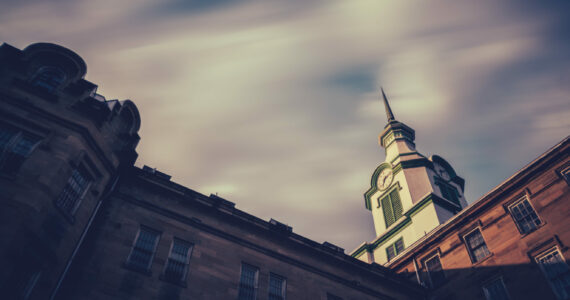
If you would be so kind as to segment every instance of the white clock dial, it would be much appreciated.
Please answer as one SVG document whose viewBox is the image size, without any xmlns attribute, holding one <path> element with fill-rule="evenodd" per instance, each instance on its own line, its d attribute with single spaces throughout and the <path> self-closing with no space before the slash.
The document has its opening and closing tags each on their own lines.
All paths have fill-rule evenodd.
<svg viewBox="0 0 570 300">
<path fill-rule="evenodd" d="M 378 178 L 378 186 L 380 190 L 384 190 L 388 188 L 392 182 L 393 176 L 392 170 L 387 168 L 388 169 L 384 169 L 380 174 Z"/>
</svg>

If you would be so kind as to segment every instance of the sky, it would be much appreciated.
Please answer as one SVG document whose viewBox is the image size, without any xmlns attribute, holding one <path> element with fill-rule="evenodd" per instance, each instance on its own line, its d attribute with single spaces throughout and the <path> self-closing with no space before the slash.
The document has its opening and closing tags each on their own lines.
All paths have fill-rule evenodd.
<svg viewBox="0 0 570 300">
<path fill-rule="evenodd" d="M 136 103 L 142 118 L 137 166 L 148 165 L 173 176 L 172 180 L 207 195 L 214 194 L 236 203 L 236 207 L 265 220 L 272 218 L 292 226 L 295 232 L 319 242 L 328 241 L 349 250 L 375 238 L 371 214 L 364 206 L 363 194 L 369 187 L 372 172 L 385 158 L 377 139 L 386 122 L 379 90 L 382 85 L 389 97 L 396 119 L 415 129 L 417 150 L 424 155 L 442 155 L 466 181 L 466 197 L 470 204 L 568 135 L 570 127 L 570 1 L 429 1 L 239 0 L 54 0 L 11 0 L 0 3 L 0 40 L 22 49 L 34 42 L 53 42 L 72 49 L 86 61 L 88 68 L 86 79 L 98 85 L 98 92 L 108 99 L 131 99 Z"/>
</svg>

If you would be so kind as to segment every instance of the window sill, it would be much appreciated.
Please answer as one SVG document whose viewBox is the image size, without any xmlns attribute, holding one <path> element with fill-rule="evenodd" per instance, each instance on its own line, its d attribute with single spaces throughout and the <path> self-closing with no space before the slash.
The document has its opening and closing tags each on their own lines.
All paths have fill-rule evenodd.
<svg viewBox="0 0 570 300">
<path fill-rule="evenodd" d="M 149 270 L 142 270 L 138 268 L 130 266 L 126 263 L 124 263 L 122 267 L 128 270 L 136 272 L 144 275 L 150 277 L 152 276 L 152 272 Z"/>
<path fill-rule="evenodd" d="M 168 279 L 162 275 L 160 275 L 159 278 L 159 280 L 175 285 L 176 285 L 183 288 L 187 288 L 187 285 L 184 279 L 184 281 L 178 281 L 170 279 Z"/>
<path fill-rule="evenodd" d="M 548 223 L 543 221 L 541 221 L 543 222 L 539 225 L 533 230 L 529 232 L 525 233 L 521 233 L 521 237 L 520 238 L 522 239 L 536 232 Z M 519 232 L 520 234 L 520 229 Z"/>
<path fill-rule="evenodd" d="M 472 262 L 472 267 L 477 266 L 481 264 L 489 259 L 494 256 L 494 253 L 491 252 L 490 254 L 480 260 L 476 262 Z"/>
</svg>

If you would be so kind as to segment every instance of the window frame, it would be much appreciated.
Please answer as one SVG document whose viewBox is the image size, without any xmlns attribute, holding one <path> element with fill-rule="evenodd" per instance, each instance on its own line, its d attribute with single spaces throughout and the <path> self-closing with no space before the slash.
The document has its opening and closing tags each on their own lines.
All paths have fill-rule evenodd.
<svg viewBox="0 0 570 300">
<path fill-rule="evenodd" d="M 274 299 L 272 297 L 272 296 L 276 296 L 280 298 L 281 300 L 285 300 L 286 299 L 286 295 L 287 279 L 283 276 L 272 272 L 271 271 L 269 275 L 268 290 L 268 300 Z M 281 281 L 281 294 L 279 295 L 273 295 L 271 292 L 271 279 L 273 278 L 280 279 Z"/>
<path fill-rule="evenodd" d="M 566 294 L 566 298 L 564 295 L 560 295 L 557 290 L 552 280 L 548 276 L 547 272 L 544 266 L 545 264 L 540 262 L 541 259 L 553 253 L 557 253 L 560 257 L 563 263 L 566 267 L 568 269 L 564 272 L 570 276 L 570 267 L 567 262 L 562 252 L 558 246 L 548 248 L 547 250 L 541 252 L 534 257 L 535 263 L 537 263 L 543 274 L 544 278 L 548 283 L 551 288 L 552 293 L 553 292 L 557 299 L 567 299 L 570 297 L 570 293 Z"/>
<path fill-rule="evenodd" d="M 194 244 L 182 239 L 174 237 L 170 245 L 169 253 L 164 265 L 161 277 L 164 281 L 173 282 L 171 283 L 181 284 L 186 287 L 185 283 L 188 277 L 189 269 L 189 263 L 193 252 Z M 166 273 L 173 253 L 174 245 L 176 241 L 177 241 L 188 246 L 186 256 L 186 260 L 184 263 L 184 269 L 182 277 L 178 280 L 173 279 L 167 276 Z M 181 261 L 176 261 L 179 262 Z"/>
<path fill-rule="evenodd" d="M 513 201 L 505 206 L 510 215 L 518 230 L 522 235 L 526 235 L 531 233 L 537 230 L 544 225 L 545 222 L 541 219 L 537 211 L 530 200 L 530 199 L 527 195 L 523 195 L 523 196 L 516 198 L 518 200 Z M 513 212 L 513 208 L 525 201 L 527 201 L 527 202 L 540 223 L 541 224 L 535 225 L 535 226 L 532 230 L 525 232 L 522 230 L 521 226 L 515 216 Z"/>
<path fill-rule="evenodd" d="M 494 300 L 491 296 L 489 289 L 490 286 L 497 281 L 499 281 L 503 290 L 504 291 L 507 298 L 507 300 L 510 300 L 511 298 L 503 278 L 503 276 L 496 276 L 482 283 L 481 288 L 483 291 L 486 300 Z"/>
<path fill-rule="evenodd" d="M 78 164 L 72 170 L 65 184 L 62 189 L 57 198 L 54 199 L 54 204 L 64 215 L 72 224 L 75 220 L 75 215 L 80 207 L 88 192 L 93 185 L 95 181 L 96 177 L 94 175 L 89 169 L 86 162 L 84 164 L 83 162 Z M 81 192 L 74 201 L 73 206 L 69 209 L 65 208 L 60 202 L 60 200 L 66 191 L 68 189 L 72 189 L 71 182 L 76 171 L 78 173 L 82 176 L 85 175 L 87 183 Z M 83 174 L 80 172 L 84 172 Z"/>
<path fill-rule="evenodd" d="M 43 141 L 44 137 L 8 123 L 0 122 L 0 129 L 5 128 L 6 132 L 13 131 L 13 135 L 8 138 L 4 146 L 0 150 L 0 174 L 4 176 L 12 177 L 17 174 L 25 162 Z M 4 170 L 6 162 L 4 160 L 8 161 L 10 155 L 16 155 L 22 158 L 16 167 L 12 170 Z M 32 145 L 25 154 L 16 151 L 21 142 L 26 138 L 33 141 Z"/>
<path fill-rule="evenodd" d="M 156 250 L 160 241 L 161 236 L 162 232 L 152 228 L 144 225 L 140 225 L 136 235 L 131 245 L 129 254 L 124 264 L 125 267 L 131 270 L 143 273 L 149 275 L 151 274 L 152 266 L 153 261 L 156 254 Z M 144 270 L 138 267 L 134 266 L 131 262 L 131 258 L 133 254 L 136 247 L 137 242 L 141 233 L 143 229 L 157 234 L 151 254 L 151 255 L 146 267 Z"/>
<path fill-rule="evenodd" d="M 29 84 L 34 88 L 47 92 L 49 94 L 54 94 L 58 90 L 65 84 L 68 79 L 68 74 L 61 68 L 56 66 L 50 65 L 46 65 L 40 67 L 33 75 L 29 80 Z M 52 76 L 56 74 L 60 76 L 57 80 L 52 80 L 57 77 Z M 46 74 L 50 72 L 53 74 Z"/>
<path fill-rule="evenodd" d="M 435 182 L 439 189 L 442 198 L 455 205 L 459 207 L 461 207 L 461 200 L 460 202 L 461 197 L 457 188 L 449 183 L 446 182 L 440 179 L 436 178 Z M 453 193 L 454 195 L 454 199 L 449 199 L 446 195 L 446 194 L 450 194 L 448 193 Z"/>
<path fill-rule="evenodd" d="M 423 265 L 426 271 L 429 282 L 430 287 L 432 288 L 436 288 L 442 285 L 446 282 L 445 270 L 441 261 L 441 256 L 438 250 L 437 252 L 429 256 L 425 257 L 422 261 L 423 261 Z M 429 268 L 427 264 L 427 262 L 436 258 L 437 258 L 439 262 L 441 269 L 442 278 L 442 282 L 434 283 L 433 277 Z"/>
<path fill-rule="evenodd" d="M 387 261 L 389 262 L 399 255 L 401 253 L 406 249 L 402 236 L 395 241 L 385 248 Z M 402 246 L 403 247 L 399 252 L 396 246 L 397 243 L 400 242 L 401 240 Z M 387 249 L 393 249 L 394 251 L 394 256 L 392 257 L 389 256 L 388 252 L 389 250 Z"/>
<path fill-rule="evenodd" d="M 471 258 L 472 264 L 476 264 L 484 261 L 488 258 L 492 256 L 493 254 L 489 249 L 486 242 L 484 237 L 480 226 L 476 226 L 476 227 L 462 234 L 462 239 L 464 243 L 469 256 Z M 473 254 L 473 250 L 477 249 L 478 248 L 472 249 L 471 249 L 470 245 L 466 237 L 476 231 L 479 231 L 479 235 L 480 234 L 486 249 L 487 249 L 487 255 L 477 260 L 476 259 Z"/>
<path fill-rule="evenodd" d="M 257 267 L 251 264 L 244 262 L 242 262 L 240 268 L 240 279 L 238 283 L 238 292 L 237 299 L 239 300 L 244 299 L 246 298 L 241 298 L 242 296 L 241 291 L 242 293 L 242 287 L 245 288 L 251 288 L 248 286 L 242 281 L 244 273 L 244 267 L 250 268 L 254 270 L 254 274 L 253 279 L 254 277 L 253 288 L 253 300 L 256 300 L 259 288 L 259 271 L 260 273 L 259 267 Z"/>
<path fill-rule="evenodd" d="M 566 181 L 567 185 L 570 186 L 570 166 L 567 166 L 563 168 L 559 171 L 561 178 Z"/>
</svg>

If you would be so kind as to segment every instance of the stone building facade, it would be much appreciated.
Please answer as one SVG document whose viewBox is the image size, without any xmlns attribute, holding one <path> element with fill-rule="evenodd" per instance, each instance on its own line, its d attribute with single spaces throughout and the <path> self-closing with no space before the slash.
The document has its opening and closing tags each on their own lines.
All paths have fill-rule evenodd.
<svg viewBox="0 0 570 300">
<path fill-rule="evenodd" d="M 84 80 L 86 65 L 78 55 L 68 49 L 52 44 L 32 44 L 22 51 L 3 43 L 0 47 L 0 263 L 0 289 L 5 294 L 0 298 L 45 299 L 61 284 L 63 276 L 69 268 L 85 234 L 98 214 L 103 202 L 109 195 L 122 168 L 131 167 L 137 156 L 135 149 L 140 137 L 137 133 L 140 121 L 137 109 L 131 101 L 105 101 L 103 97 L 96 94 L 96 85 Z"/>
<path fill-rule="evenodd" d="M 205 196 L 170 181 L 170 176 L 147 167 L 141 169 L 134 167 L 140 119 L 136 106 L 130 101 L 108 100 L 96 93 L 97 86 L 85 80 L 86 65 L 78 55 L 66 48 L 54 44 L 38 43 L 20 50 L 6 44 L 0 46 L 0 263 L 0 290 L 2 299 L 391 299 L 424 299 L 424 288 L 379 265 L 371 266 L 345 254 L 343 249 L 327 242 L 320 244 L 294 233 L 291 227 L 273 220 L 268 222 L 236 209 L 233 203 L 213 195 Z"/>
<path fill-rule="evenodd" d="M 260 299 L 332 299 L 336 296 L 345 299 L 422 299 L 422 288 L 414 283 L 406 282 L 382 266 L 370 266 L 344 254 L 343 250 L 329 243 L 319 244 L 292 232 L 292 228 L 273 220 L 267 222 L 235 208 L 233 203 L 213 195 L 206 196 L 169 181 L 167 176 L 148 167 L 141 169 L 133 168 L 109 201 L 104 220 L 94 234 L 83 261 L 67 285 L 74 288 L 61 293 L 70 299 L 142 299 L 149 294 L 158 299 L 238 299 L 238 293 L 244 293 L 243 273 L 245 269 L 251 270 L 253 276 L 250 289 Z M 154 233 L 156 237 L 151 262 L 141 264 L 133 259 L 137 241 L 143 231 Z M 173 252 L 177 243 L 185 246 L 179 272 L 174 269 Z M 174 273 L 169 276 L 171 267 Z"/>
</svg>

